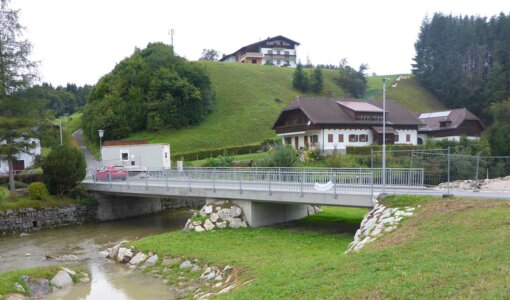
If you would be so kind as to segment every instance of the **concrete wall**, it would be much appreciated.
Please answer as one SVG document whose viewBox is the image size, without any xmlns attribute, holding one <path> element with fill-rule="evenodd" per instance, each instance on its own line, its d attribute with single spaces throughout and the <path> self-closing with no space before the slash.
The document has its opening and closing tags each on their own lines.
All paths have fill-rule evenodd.
<svg viewBox="0 0 510 300">
<path fill-rule="evenodd" d="M 238 205 L 242 208 L 244 215 L 249 226 L 254 227 L 267 226 L 275 224 L 282 223 L 299 219 L 306 217 L 308 214 L 308 205 L 298 204 L 265 203 L 252 201 L 240 200 L 233 200 L 232 202 Z"/>
</svg>

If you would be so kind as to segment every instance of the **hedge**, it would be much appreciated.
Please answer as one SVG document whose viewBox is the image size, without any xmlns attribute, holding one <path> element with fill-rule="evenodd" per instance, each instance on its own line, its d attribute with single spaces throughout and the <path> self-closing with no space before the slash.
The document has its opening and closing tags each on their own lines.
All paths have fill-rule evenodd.
<svg viewBox="0 0 510 300">
<path fill-rule="evenodd" d="M 16 181 L 19 181 L 28 184 L 39 181 L 42 182 L 43 180 L 43 174 L 41 173 L 29 173 L 27 174 L 19 174 L 14 177 Z M 9 182 L 9 176 L 0 176 L 0 184 L 4 184 Z"/>
<path fill-rule="evenodd" d="M 374 145 L 370 146 L 347 146 L 346 149 L 347 154 L 368 155 L 372 154 L 371 153 L 371 148 L 374 152 L 377 151 L 382 151 L 382 146 L 380 145 Z M 406 145 L 392 144 L 388 144 L 390 145 L 386 145 L 386 150 L 414 150 L 425 149 L 425 146 L 421 145 Z"/>
</svg>

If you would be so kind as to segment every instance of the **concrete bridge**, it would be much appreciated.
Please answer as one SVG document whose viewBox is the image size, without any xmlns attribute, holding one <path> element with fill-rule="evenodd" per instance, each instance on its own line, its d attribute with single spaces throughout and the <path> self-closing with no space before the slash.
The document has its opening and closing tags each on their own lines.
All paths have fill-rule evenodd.
<svg viewBox="0 0 510 300">
<path fill-rule="evenodd" d="M 96 181 L 94 175 L 83 182 L 90 191 L 111 195 L 120 196 L 154 197 L 175 199 L 202 198 L 208 201 L 221 200 L 231 200 L 242 207 L 249 224 L 254 227 L 288 221 L 306 216 L 308 205 L 319 205 L 365 207 L 373 207 L 374 190 L 381 186 L 382 169 L 330 169 L 318 168 L 314 169 L 282 168 L 191 168 L 180 170 L 152 170 L 141 173 L 129 172 L 125 181 L 114 181 L 110 178 L 106 181 Z M 424 169 L 393 169 L 389 168 L 386 175 L 388 188 L 423 188 Z"/>
</svg>

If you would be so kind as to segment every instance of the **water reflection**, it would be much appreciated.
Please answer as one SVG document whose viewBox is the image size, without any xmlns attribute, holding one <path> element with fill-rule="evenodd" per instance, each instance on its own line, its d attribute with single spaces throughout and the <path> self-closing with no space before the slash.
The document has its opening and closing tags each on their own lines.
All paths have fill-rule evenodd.
<svg viewBox="0 0 510 300">
<path fill-rule="evenodd" d="M 122 265 L 109 263 L 98 255 L 98 251 L 102 250 L 107 246 L 121 240 L 135 240 L 153 234 L 182 229 L 186 220 L 190 217 L 190 213 L 186 211 L 178 211 L 152 216 L 148 216 L 105 223 L 89 224 L 32 233 L 26 237 L 13 236 L 0 238 L 0 272 L 16 269 L 33 267 L 51 264 L 62 264 L 61 262 L 45 259 L 45 255 L 57 256 L 71 254 L 78 256 L 79 260 L 76 264 L 85 264 L 91 276 L 92 281 L 87 284 L 81 283 L 75 285 L 72 289 L 62 290 L 52 294 L 48 299 L 160 299 L 169 297 L 167 289 L 160 279 L 154 279 L 137 271 L 133 271 Z"/>
</svg>

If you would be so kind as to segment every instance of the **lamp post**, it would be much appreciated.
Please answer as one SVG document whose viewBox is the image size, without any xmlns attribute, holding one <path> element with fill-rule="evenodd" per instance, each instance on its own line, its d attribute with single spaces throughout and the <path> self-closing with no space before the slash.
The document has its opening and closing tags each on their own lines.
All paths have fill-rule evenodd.
<svg viewBox="0 0 510 300">
<path fill-rule="evenodd" d="M 383 131 L 382 152 L 382 183 L 383 187 L 382 194 L 385 195 L 386 193 L 386 78 L 383 78 Z"/>
<path fill-rule="evenodd" d="M 99 131 L 98 129 L 98 133 L 100 140 L 100 165 L 102 168 L 103 163 L 102 156 L 102 139 L 104 135 L 104 130 L 100 129 Z"/>
<path fill-rule="evenodd" d="M 60 144 L 62 147 L 63 143 L 62 130 L 62 120 L 63 116 L 60 116 L 59 119 L 59 123 L 60 139 Z"/>
</svg>

